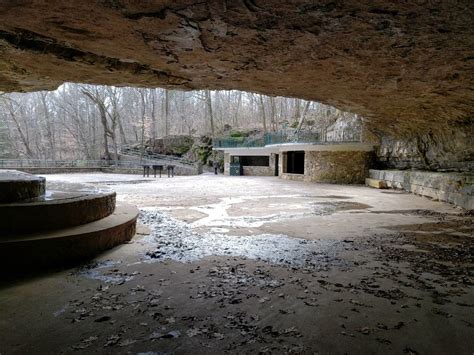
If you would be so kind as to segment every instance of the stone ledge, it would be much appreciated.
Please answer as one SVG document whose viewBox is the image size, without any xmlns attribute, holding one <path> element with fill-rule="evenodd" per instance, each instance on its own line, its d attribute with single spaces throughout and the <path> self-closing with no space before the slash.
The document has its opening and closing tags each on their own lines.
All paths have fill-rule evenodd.
<svg viewBox="0 0 474 355">
<path fill-rule="evenodd" d="M 379 189 L 384 189 L 388 188 L 386 181 L 382 180 L 367 178 L 365 180 L 365 184 L 368 186 L 373 187 Z"/>
<path fill-rule="evenodd" d="M 401 189 L 437 200 L 451 203 L 469 210 L 474 209 L 474 175 L 470 173 L 446 173 L 423 171 L 399 170 L 378 170 L 372 169 L 369 171 L 370 179 L 383 180 L 389 188 Z"/>
</svg>

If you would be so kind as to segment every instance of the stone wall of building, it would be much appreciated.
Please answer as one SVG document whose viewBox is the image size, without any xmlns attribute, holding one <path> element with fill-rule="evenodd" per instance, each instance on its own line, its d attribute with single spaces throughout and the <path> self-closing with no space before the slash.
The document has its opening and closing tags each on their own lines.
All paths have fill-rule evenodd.
<svg viewBox="0 0 474 355">
<path fill-rule="evenodd" d="M 370 168 L 374 158 L 373 152 L 361 151 L 305 151 L 304 181 L 332 183 L 349 184 L 363 184 L 369 173 Z"/>
<path fill-rule="evenodd" d="M 243 166 L 243 175 L 256 176 L 273 176 L 274 174 L 274 168 L 267 166 Z"/>
<path fill-rule="evenodd" d="M 230 155 L 229 153 L 225 153 L 224 156 L 224 175 L 230 175 Z"/>
<path fill-rule="evenodd" d="M 285 173 L 281 173 L 280 176 L 282 179 L 296 181 L 303 181 L 305 180 L 305 176 L 302 174 L 297 174 Z"/>
<path fill-rule="evenodd" d="M 243 166 L 243 175 L 254 176 L 275 176 L 275 158 L 276 154 L 271 153 L 269 157 L 269 166 Z M 229 153 L 224 153 L 224 175 L 230 175 L 230 163 L 232 155 Z"/>
</svg>

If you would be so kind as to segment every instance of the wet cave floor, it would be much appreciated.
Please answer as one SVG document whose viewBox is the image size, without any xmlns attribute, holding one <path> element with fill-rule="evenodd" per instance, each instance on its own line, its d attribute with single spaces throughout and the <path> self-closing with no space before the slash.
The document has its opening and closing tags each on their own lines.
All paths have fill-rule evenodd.
<svg viewBox="0 0 474 355">
<path fill-rule="evenodd" d="M 14 279 L 4 277 L 0 289 L 0 354 L 46 353 L 209 354 L 301 353 L 356 354 L 380 353 L 407 354 L 472 354 L 474 348 L 473 215 L 452 206 L 401 192 L 373 190 L 365 187 L 315 184 L 280 180 L 275 178 L 203 176 L 150 179 L 129 175 L 94 174 L 47 175 L 47 181 L 89 182 L 98 187 L 117 190 L 117 200 L 136 203 L 140 208 L 138 232 L 131 242 L 113 249 L 75 268 Z"/>
</svg>

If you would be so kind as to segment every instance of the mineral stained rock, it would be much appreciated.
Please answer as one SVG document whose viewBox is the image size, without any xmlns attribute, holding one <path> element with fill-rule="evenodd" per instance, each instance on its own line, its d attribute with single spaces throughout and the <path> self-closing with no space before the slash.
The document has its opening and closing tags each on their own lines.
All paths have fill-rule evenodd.
<svg viewBox="0 0 474 355">
<path fill-rule="evenodd" d="M 0 90 L 9 92 L 53 89 L 65 81 L 102 84 L 191 89 L 236 89 L 315 100 L 363 115 L 370 130 L 381 136 L 407 137 L 444 132 L 449 128 L 472 132 L 472 118 L 474 114 L 474 2 L 469 0 L 451 1 L 363 1 L 253 0 L 219 1 L 178 0 L 170 1 L 89 0 L 83 1 L 61 0 L 42 1 L 26 0 L 2 0 L 0 4 Z"/>
</svg>

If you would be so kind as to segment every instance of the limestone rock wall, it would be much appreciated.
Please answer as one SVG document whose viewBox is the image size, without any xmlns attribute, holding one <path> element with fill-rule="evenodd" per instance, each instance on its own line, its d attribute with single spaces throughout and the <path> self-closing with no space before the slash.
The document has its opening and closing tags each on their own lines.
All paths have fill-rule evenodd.
<svg viewBox="0 0 474 355">
<path fill-rule="evenodd" d="M 390 137 L 386 136 L 382 138 L 376 150 L 378 165 L 381 168 L 398 169 L 419 169 L 441 171 L 448 170 L 474 172 L 474 125 L 461 127 L 457 129 L 448 129 L 444 132 L 423 134 L 410 138 L 403 139 Z"/>
<path fill-rule="evenodd" d="M 305 151 L 304 180 L 308 181 L 345 184 L 363 184 L 373 162 L 373 152 L 359 151 Z"/>
<path fill-rule="evenodd" d="M 448 202 L 464 208 L 470 210 L 474 209 L 474 175 L 470 173 L 440 173 L 425 171 L 421 171 L 379 170 L 370 169 L 370 178 L 384 181 L 389 188 L 402 189 L 419 195 L 428 197 L 436 200 Z"/>
</svg>

